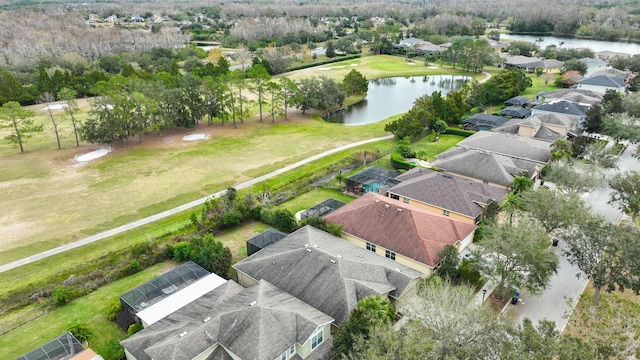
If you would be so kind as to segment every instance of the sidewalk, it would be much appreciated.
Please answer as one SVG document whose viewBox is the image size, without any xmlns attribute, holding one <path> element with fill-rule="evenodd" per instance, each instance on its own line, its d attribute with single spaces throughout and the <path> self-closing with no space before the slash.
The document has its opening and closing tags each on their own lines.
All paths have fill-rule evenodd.
<svg viewBox="0 0 640 360">
<path fill-rule="evenodd" d="M 480 291 L 477 292 L 474 299 L 474 303 L 477 305 L 482 305 L 484 301 L 488 300 L 491 295 L 498 285 L 490 281 L 487 281 Z"/>
</svg>

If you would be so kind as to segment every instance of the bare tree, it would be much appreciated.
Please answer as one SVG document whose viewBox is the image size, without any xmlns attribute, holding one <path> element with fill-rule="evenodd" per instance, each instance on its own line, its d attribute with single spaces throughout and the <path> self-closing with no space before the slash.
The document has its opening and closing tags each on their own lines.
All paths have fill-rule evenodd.
<svg viewBox="0 0 640 360">
<path fill-rule="evenodd" d="M 51 103 L 55 101 L 55 96 L 49 92 L 45 92 L 38 96 L 37 101 L 40 104 L 46 104 L 45 110 L 46 109 L 50 120 L 52 124 L 54 133 L 56 137 L 58 149 L 61 149 L 61 145 L 57 121 L 53 114 L 53 109 Z"/>
</svg>

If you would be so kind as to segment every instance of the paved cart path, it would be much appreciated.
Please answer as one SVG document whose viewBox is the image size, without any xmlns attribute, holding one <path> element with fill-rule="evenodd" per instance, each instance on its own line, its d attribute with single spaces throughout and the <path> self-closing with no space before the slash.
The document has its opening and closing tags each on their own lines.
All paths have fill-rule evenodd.
<svg viewBox="0 0 640 360">
<path fill-rule="evenodd" d="M 227 190 L 223 190 L 213 194 L 190 202 L 162 212 L 103 232 L 48 250 L 6 264 L 0 265 L 0 273 L 73 249 L 77 248 L 114 235 L 122 233 L 193 208 L 206 202 L 208 199 L 218 197 L 224 194 Z M 277 170 L 234 186 L 238 190 L 252 186 L 257 183 L 276 176 L 311 162 L 335 153 L 369 143 L 385 140 L 392 139 L 393 135 L 370 139 L 348 144 L 320 153 Z"/>
</svg>

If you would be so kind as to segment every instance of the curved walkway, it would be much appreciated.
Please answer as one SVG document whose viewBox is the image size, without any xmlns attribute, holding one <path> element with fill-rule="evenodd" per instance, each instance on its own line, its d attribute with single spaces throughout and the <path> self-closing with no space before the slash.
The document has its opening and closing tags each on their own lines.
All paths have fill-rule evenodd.
<svg viewBox="0 0 640 360">
<path fill-rule="evenodd" d="M 145 218 L 118 227 L 92 236 L 23 258 L 6 264 L 0 265 L 0 273 L 73 249 L 110 237 L 176 214 L 186 210 L 191 209 L 204 203 L 209 199 L 218 197 L 224 194 L 227 190 L 223 190 L 213 194 Z M 264 180 L 274 177 L 288 171 L 335 153 L 369 143 L 385 140 L 392 139 L 393 135 L 365 140 L 345 145 L 314 155 L 310 157 L 269 173 L 234 186 L 237 190 L 249 187 Z"/>
</svg>

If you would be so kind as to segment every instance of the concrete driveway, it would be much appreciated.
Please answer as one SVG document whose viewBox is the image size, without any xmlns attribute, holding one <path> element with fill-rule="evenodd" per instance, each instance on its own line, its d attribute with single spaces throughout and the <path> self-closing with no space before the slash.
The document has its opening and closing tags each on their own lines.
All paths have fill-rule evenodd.
<svg viewBox="0 0 640 360">
<path fill-rule="evenodd" d="M 587 280 L 584 276 L 576 277 L 581 271 L 576 267 L 570 264 L 561 253 L 565 245 L 560 241 L 559 247 L 551 247 L 559 258 L 559 266 L 558 273 L 553 276 L 547 289 L 538 295 L 528 295 L 524 292 L 521 296 L 522 302 L 517 305 L 509 305 L 507 311 L 515 312 L 516 320 L 520 322 L 525 318 L 530 318 L 535 325 L 540 320 L 546 319 L 554 321 L 558 330 L 563 331 L 567 323 L 570 314 L 587 284 Z M 585 200 L 593 212 L 602 216 L 609 221 L 617 223 L 622 216 L 621 211 L 607 203 L 612 190 L 606 186 L 593 190 Z M 640 171 L 640 162 L 631 156 L 635 150 L 636 145 L 630 145 L 620 157 L 617 170 L 610 171 L 610 175 L 620 172 L 633 171 Z"/>
</svg>

